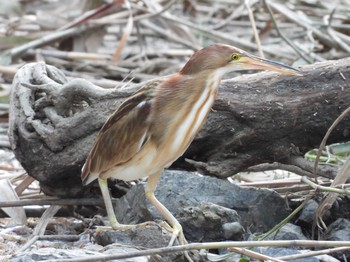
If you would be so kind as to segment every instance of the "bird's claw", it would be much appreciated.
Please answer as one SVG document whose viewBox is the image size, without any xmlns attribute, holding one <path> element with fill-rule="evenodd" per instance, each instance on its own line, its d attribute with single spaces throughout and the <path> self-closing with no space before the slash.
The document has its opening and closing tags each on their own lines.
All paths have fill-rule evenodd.
<svg viewBox="0 0 350 262">
<path fill-rule="evenodd" d="M 179 224 L 174 225 L 173 227 L 164 221 L 162 221 L 159 225 L 168 232 L 170 232 L 172 235 L 170 240 L 168 246 L 169 247 L 174 245 L 176 238 L 181 246 L 189 243 L 187 241 L 185 238 L 183 233 L 182 226 Z"/>
<path fill-rule="evenodd" d="M 170 240 L 168 246 L 169 247 L 174 245 L 176 239 L 177 239 L 180 245 L 184 245 L 188 244 L 188 243 L 184 235 L 182 227 L 180 224 L 176 224 L 172 227 L 167 223 L 166 222 L 162 222 L 160 225 L 166 230 L 172 233 L 171 239 Z M 193 261 L 190 256 L 188 251 L 184 251 L 184 254 L 188 262 L 193 262 Z"/>
</svg>

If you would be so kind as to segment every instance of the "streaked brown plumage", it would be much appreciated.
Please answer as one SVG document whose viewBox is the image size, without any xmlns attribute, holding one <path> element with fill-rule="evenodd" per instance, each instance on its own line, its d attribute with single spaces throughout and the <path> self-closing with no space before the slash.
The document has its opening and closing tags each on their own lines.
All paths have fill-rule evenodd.
<svg viewBox="0 0 350 262">
<path fill-rule="evenodd" d="M 121 227 L 116 220 L 111 205 L 105 180 L 110 177 L 127 181 L 149 176 L 149 180 L 146 190 L 146 195 L 162 214 L 174 229 L 175 235 L 179 234 L 180 243 L 185 243 L 180 224 L 170 213 L 153 195 L 156 184 L 163 169 L 171 165 L 177 158 L 181 156 L 190 144 L 202 126 L 215 100 L 220 81 L 226 72 L 244 69 L 262 69 L 277 71 L 288 74 L 300 75 L 299 71 L 287 66 L 251 55 L 235 47 L 224 45 L 214 45 L 196 52 L 190 59 L 179 73 L 148 83 L 123 103 L 107 121 L 101 130 L 83 168 L 82 177 L 84 184 L 89 183 L 98 178 L 107 208 L 108 215 L 113 228 Z"/>
</svg>

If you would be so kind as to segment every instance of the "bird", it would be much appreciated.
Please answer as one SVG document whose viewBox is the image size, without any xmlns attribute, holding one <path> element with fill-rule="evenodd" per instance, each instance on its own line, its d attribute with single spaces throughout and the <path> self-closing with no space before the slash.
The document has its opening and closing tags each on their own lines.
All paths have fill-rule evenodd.
<svg viewBox="0 0 350 262">
<path fill-rule="evenodd" d="M 225 74 L 235 71 L 244 70 L 269 70 L 291 75 L 302 75 L 301 71 L 292 67 L 256 56 L 233 46 L 221 44 L 215 44 L 196 51 L 178 73 L 148 82 L 123 102 L 107 120 L 100 131 L 82 169 L 81 178 L 84 186 L 97 179 L 100 187 L 106 208 L 108 218 L 112 229 L 126 229 L 131 228 L 135 225 L 122 225 L 117 222 L 108 188 L 107 182 L 109 178 L 128 181 L 149 177 L 145 189 L 145 196 L 163 216 L 172 229 L 171 245 L 177 237 L 180 244 L 186 244 L 187 242 L 184 236 L 182 226 L 169 210 L 156 198 L 154 193 L 159 179 L 164 169 L 167 168 L 185 152 L 203 125 L 211 109 L 217 95 L 220 82 Z"/>
</svg>

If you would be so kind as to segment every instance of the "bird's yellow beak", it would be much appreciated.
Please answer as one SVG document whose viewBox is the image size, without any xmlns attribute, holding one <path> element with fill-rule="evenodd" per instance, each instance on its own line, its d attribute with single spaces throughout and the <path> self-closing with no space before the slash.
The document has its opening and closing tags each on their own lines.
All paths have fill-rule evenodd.
<svg viewBox="0 0 350 262">
<path fill-rule="evenodd" d="M 301 76 L 303 75 L 301 71 L 292 67 L 285 65 L 281 63 L 266 59 L 262 58 L 249 54 L 245 54 L 240 58 L 238 62 L 242 68 L 246 69 L 261 70 L 265 70 L 276 71 L 285 74 L 296 75 Z"/>
</svg>

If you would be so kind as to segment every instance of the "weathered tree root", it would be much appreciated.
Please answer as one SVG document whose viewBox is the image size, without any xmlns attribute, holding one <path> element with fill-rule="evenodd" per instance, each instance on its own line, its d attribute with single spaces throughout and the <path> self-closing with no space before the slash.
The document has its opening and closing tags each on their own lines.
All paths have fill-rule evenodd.
<svg viewBox="0 0 350 262">
<path fill-rule="evenodd" d="M 177 161 L 173 166 L 189 169 L 197 169 L 207 174 L 225 178 L 258 164 L 277 162 L 294 166 L 293 157 L 301 155 L 310 149 L 318 146 L 328 128 L 337 116 L 350 105 L 350 58 L 312 65 L 304 68 L 305 77 L 284 76 L 273 73 L 263 73 L 240 77 L 222 83 L 217 100 L 205 126 L 182 158 Z M 128 95 L 132 94 L 140 85 L 119 89 L 108 90 L 96 86 L 83 79 L 76 79 L 69 81 L 57 68 L 41 63 L 26 65 L 19 70 L 14 79 L 10 113 L 10 140 L 16 156 L 30 175 L 40 181 L 44 192 L 48 194 L 67 197 L 88 194 L 90 190 L 83 190 L 80 179 L 80 170 L 99 130 L 108 117 Z M 350 121 L 343 121 L 332 134 L 329 142 L 341 142 L 349 139 L 350 131 Z"/>
</svg>

